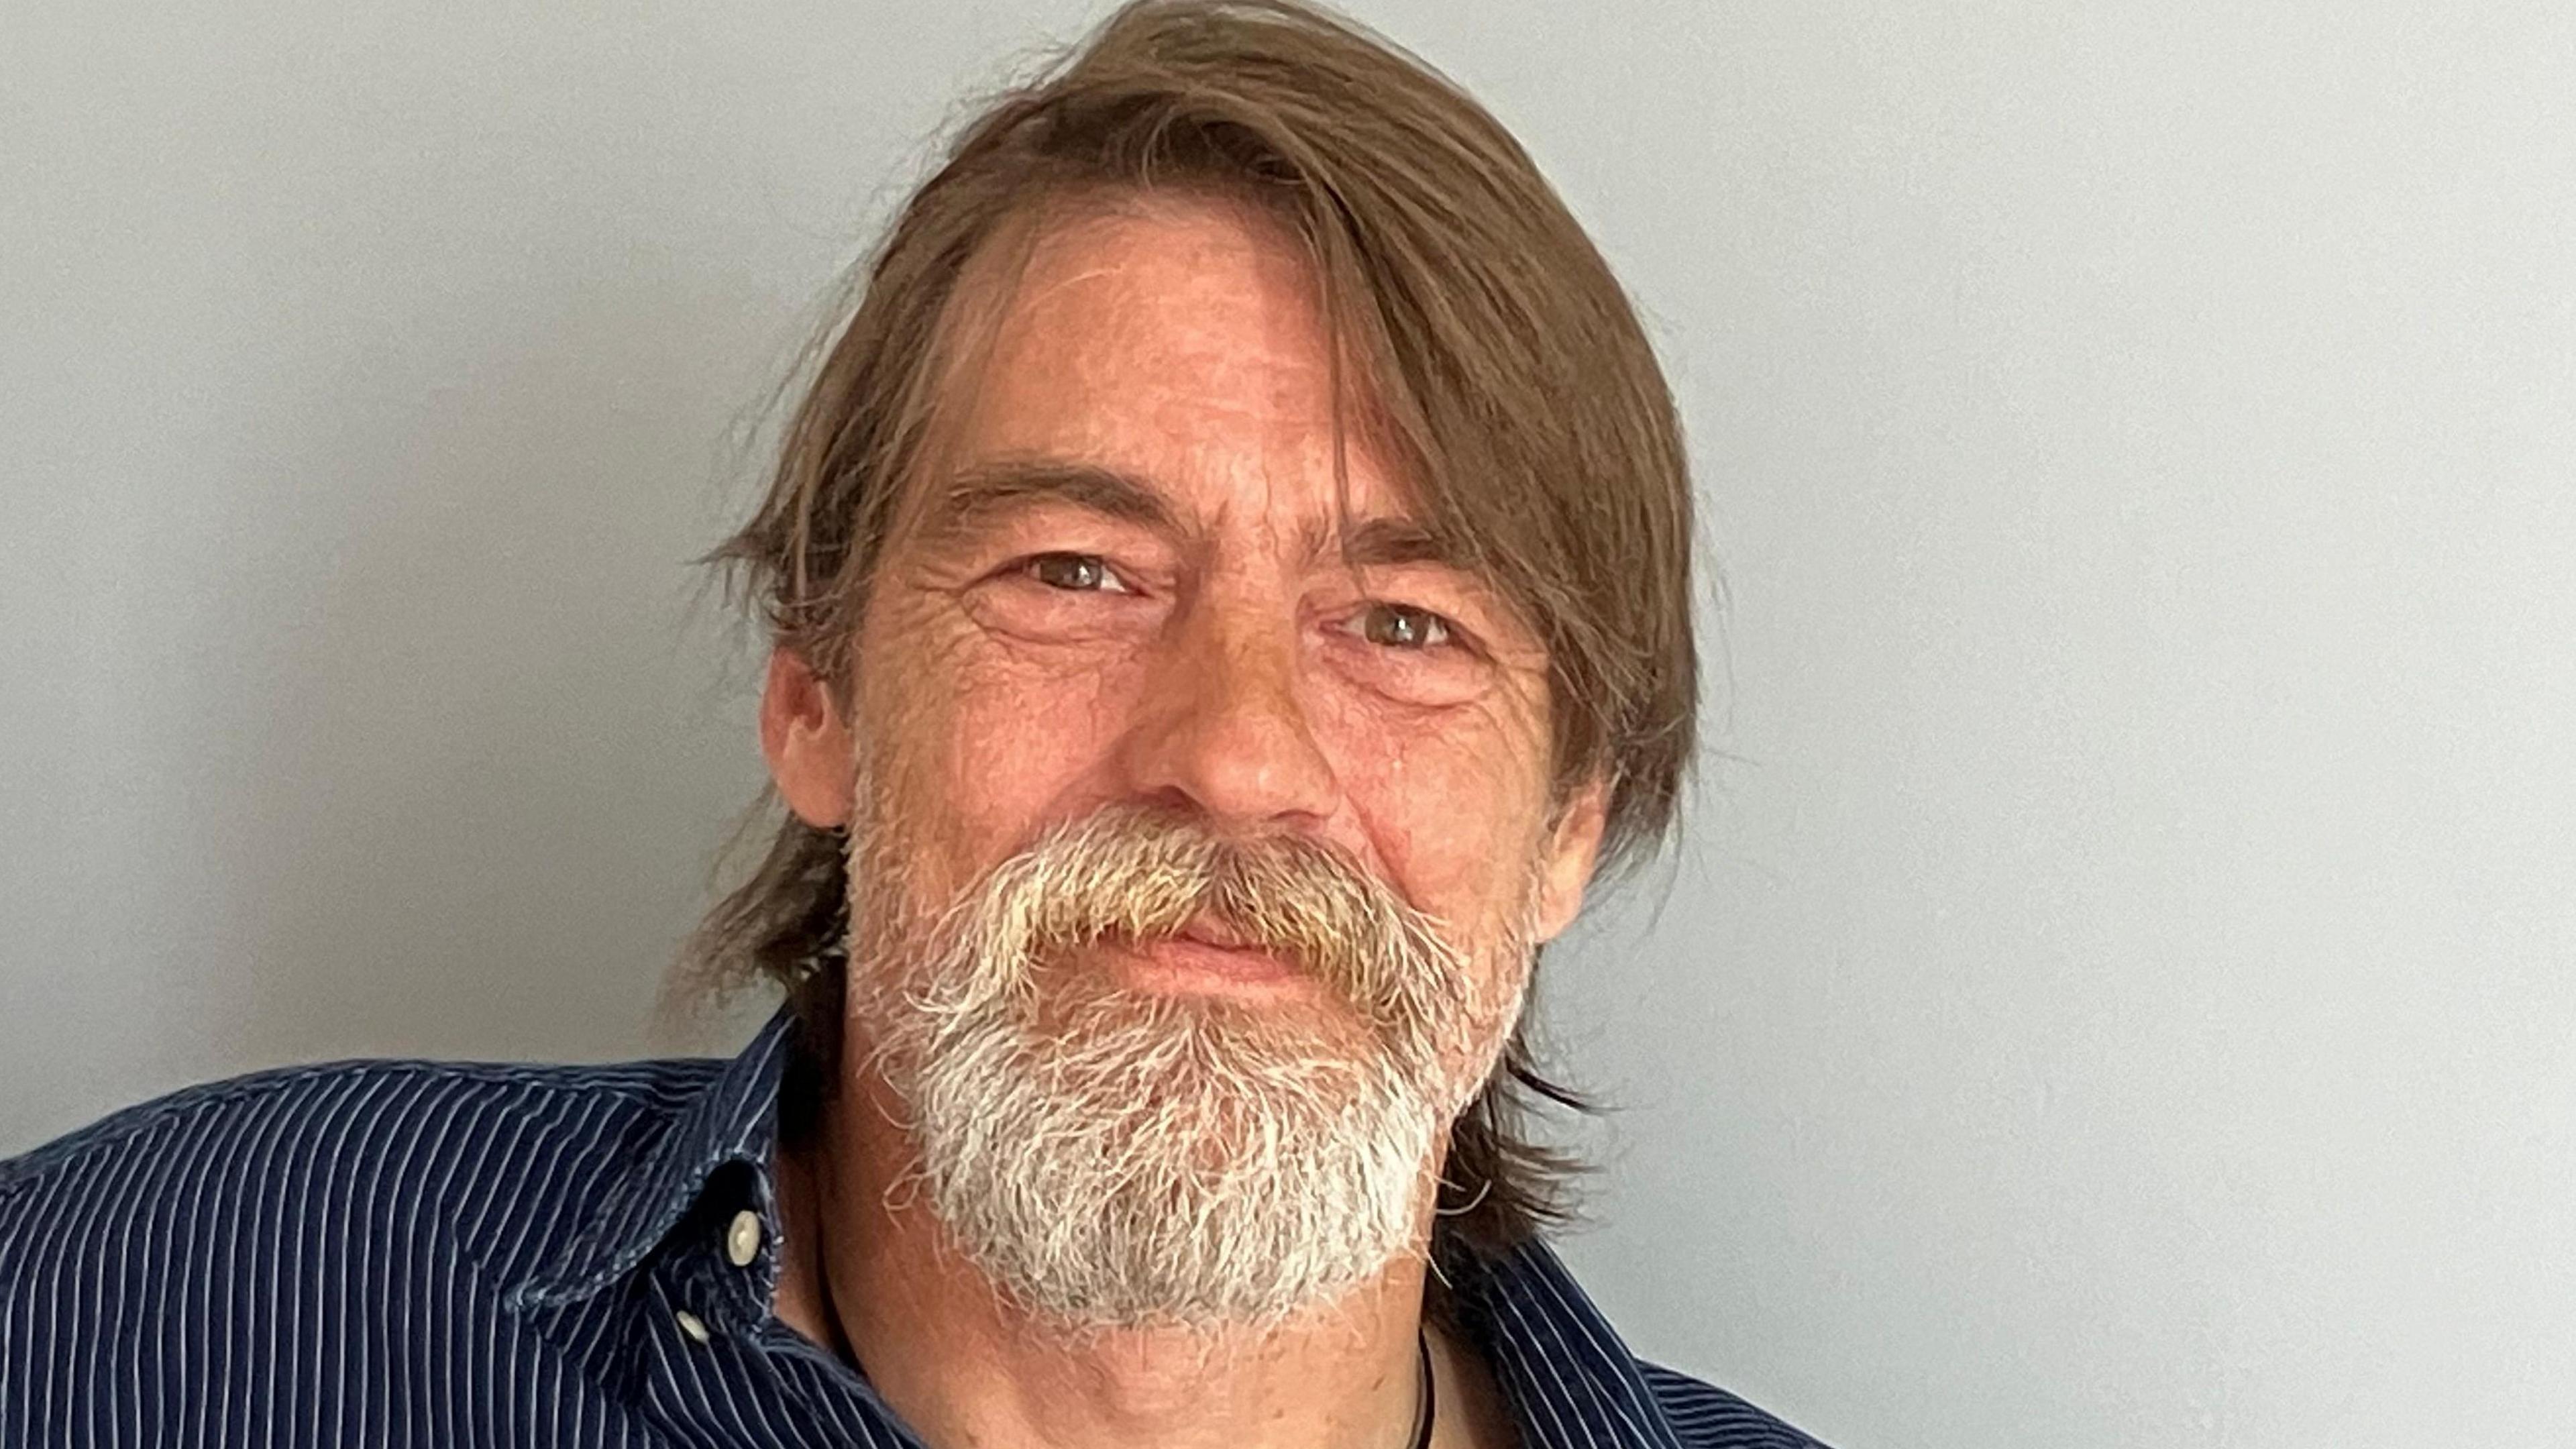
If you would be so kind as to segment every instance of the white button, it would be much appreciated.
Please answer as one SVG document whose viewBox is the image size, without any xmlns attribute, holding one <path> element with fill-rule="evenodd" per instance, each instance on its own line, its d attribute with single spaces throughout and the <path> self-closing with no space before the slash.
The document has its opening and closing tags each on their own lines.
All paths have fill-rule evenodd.
<svg viewBox="0 0 2576 1449">
<path fill-rule="evenodd" d="M 692 1339 L 702 1344 L 710 1341 L 710 1331 L 704 1322 L 695 1315 L 686 1310 L 675 1310 L 675 1319 L 681 1330 Z"/>
<path fill-rule="evenodd" d="M 762 1239 L 762 1224 L 757 1214 L 749 1210 L 737 1211 L 732 1219 L 727 1236 L 727 1253 L 730 1260 L 737 1267 L 748 1266 L 758 1254 Z"/>
</svg>

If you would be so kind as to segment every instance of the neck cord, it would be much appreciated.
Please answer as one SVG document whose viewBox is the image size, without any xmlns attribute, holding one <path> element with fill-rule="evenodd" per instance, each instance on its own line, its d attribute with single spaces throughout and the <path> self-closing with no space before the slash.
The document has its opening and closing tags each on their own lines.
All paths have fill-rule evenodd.
<svg viewBox="0 0 2576 1449">
<path fill-rule="evenodd" d="M 1435 1381 L 1426 1330 L 1418 1333 L 1420 1380 L 1417 1421 L 1410 1449 L 1429 1449 L 1435 1418 Z"/>
</svg>

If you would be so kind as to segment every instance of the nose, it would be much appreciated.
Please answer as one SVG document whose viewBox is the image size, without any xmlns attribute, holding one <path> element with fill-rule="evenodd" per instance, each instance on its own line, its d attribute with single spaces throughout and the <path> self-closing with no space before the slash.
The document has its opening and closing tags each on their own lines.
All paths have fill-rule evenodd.
<svg viewBox="0 0 2576 1449">
<path fill-rule="evenodd" d="M 1218 822 L 1247 827 L 1290 825 L 1310 830 L 1332 815 L 1338 790 L 1337 774 L 1317 741 L 1300 688 L 1297 628 L 1287 612 L 1201 596 L 1174 618 L 1121 751 L 1129 787 L 1141 797 L 1191 804 Z"/>
</svg>

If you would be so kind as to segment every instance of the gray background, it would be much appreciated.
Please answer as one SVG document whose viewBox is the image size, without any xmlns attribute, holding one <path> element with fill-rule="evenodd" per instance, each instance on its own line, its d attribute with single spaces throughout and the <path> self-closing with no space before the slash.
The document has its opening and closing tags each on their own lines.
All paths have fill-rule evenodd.
<svg viewBox="0 0 2576 1449">
<path fill-rule="evenodd" d="M 1651 315 L 1693 430 L 1711 550 L 1729 582 L 1703 785 L 1669 881 L 1616 903 L 1556 965 L 1552 1007 L 1568 1060 L 1625 1110 L 1590 1138 L 1611 1162 L 1575 1261 L 1641 1350 L 1709 1375 L 1845 1446 L 2552 1444 L 2576 1443 L 2576 756 L 2565 739 L 2576 704 L 2576 24 L 2564 3 L 1388 4 L 1363 13 L 1451 69 L 1527 139 Z M 960 96 L 1089 14 L 1082 4 L 499 6 L 17 4 L 0 47 L 0 1152 L 187 1081 L 293 1059 L 376 1053 L 585 1058 L 673 1048 L 646 1020 L 659 971 L 700 905 L 709 854 L 758 780 L 747 653 L 683 567 L 740 506 L 763 393 Z"/>
</svg>

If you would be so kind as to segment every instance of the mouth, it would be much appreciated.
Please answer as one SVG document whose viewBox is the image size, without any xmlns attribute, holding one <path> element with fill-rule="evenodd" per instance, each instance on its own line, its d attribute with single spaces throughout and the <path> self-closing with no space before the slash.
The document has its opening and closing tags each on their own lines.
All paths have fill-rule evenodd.
<svg viewBox="0 0 2576 1449">
<path fill-rule="evenodd" d="M 1268 954 L 1257 943 L 1252 935 L 1216 913 L 1202 910 L 1192 917 L 1177 934 L 1177 938 L 1222 950 Z"/>
<path fill-rule="evenodd" d="M 1306 994 L 1315 988 L 1311 977 L 1286 958 L 1257 944 L 1252 936 L 1211 913 L 1202 911 L 1174 935 L 1141 942 L 1122 942 L 1113 948 L 1122 975 L 1133 988 L 1164 994 L 1213 995 L 1265 1000 Z"/>
</svg>

